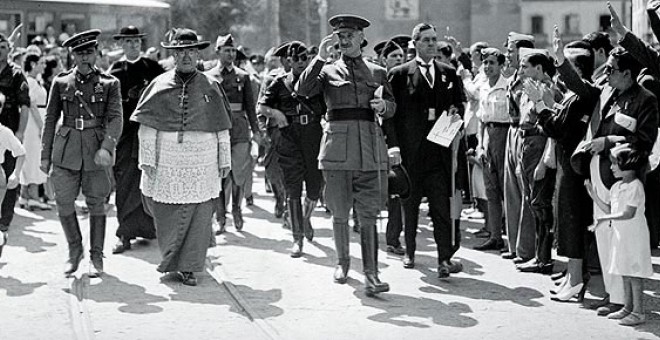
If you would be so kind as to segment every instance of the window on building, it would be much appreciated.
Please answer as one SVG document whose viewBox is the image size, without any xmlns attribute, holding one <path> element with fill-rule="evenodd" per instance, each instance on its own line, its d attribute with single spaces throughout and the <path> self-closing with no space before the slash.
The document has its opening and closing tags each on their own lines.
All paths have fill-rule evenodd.
<svg viewBox="0 0 660 340">
<path fill-rule="evenodd" d="M 545 19 L 541 16 L 532 16 L 531 19 L 531 33 L 534 34 L 543 34 L 544 32 L 543 23 L 543 19 Z"/>
<path fill-rule="evenodd" d="M 4 34 L 5 36 L 9 36 L 12 32 L 16 26 L 22 22 L 22 18 L 21 13 L 8 11 L 0 11 L 0 33 Z"/>
<path fill-rule="evenodd" d="M 569 14 L 564 17 L 565 29 L 564 33 L 569 34 L 580 34 L 579 21 L 579 16 L 576 14 Z"/>
<path fill-rule="evenodd" d="M 599 31 L 608 31 L 611 26 L 610 21 L 610 16 L 608 15 L 601 15 L 599 18 Z"/>
</svg>

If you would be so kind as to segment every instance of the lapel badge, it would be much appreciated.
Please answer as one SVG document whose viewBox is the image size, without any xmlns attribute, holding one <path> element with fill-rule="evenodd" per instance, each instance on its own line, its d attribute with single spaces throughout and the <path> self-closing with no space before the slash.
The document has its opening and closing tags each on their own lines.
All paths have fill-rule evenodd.
<svg viewBox="0 0 660 340">
<path fill-rule="evenodd" d="M 103 92 L 103 85 L 102 87 L 101 83 L 96 83 L 94 86 L 94 93 L 97 94 L 102 94 Z"/>
</svg>

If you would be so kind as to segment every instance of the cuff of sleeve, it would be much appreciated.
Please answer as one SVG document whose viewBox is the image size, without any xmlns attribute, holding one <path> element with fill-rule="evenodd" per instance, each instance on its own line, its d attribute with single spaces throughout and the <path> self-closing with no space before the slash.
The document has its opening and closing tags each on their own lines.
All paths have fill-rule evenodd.
<svg viewBox="0 0 660 340">
<path fill-rule="evenodd" d="M 105 149 L 111 153 L 114 151 L 116 145 L 116 141 L 112 138 L 110 137 L 106 137 L 101 144 L 101 148 Z"/>
</svg>

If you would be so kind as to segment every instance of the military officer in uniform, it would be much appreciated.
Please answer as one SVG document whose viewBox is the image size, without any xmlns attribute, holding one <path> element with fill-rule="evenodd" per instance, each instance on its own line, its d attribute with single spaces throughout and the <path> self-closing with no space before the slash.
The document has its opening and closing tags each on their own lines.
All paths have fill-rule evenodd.
<svg viewBox="0 0 660 340">
<path fill-rule="evenodd" d="M 206 72 L 206 74 L 214 77 L 220 81 L 230 103 L 232 114 L 231 145 L 231 154 L 232 162 L 230 176 L 224 179 L 223 188 L 223 194 L 219 196 L 216 215 L 220 229 L 224 231 L 226 206 L 231 191 L 232 209 L 234 225 L 239 232 L 243 227 L 243 221 L 241 206 L 244 196 L 244 189 L 248 176 L 252 176 L 251 165 L 252 161 L 250 153 L 251 141 L 250 128 L 258 142 L 261 136 L 256 115 L 256 104 L 250 81 L 250 77 L 248 73 L 234 65 L 236 57 L 236 50 L 232 36 L 229 34 L 224 36 L 219 36 L 216 42 L 216 52 L 220 58 L 217 66 Z"/>
<path fill-rule="evenodd" d="M 391 88 L 387 80 L 386 70 L 363 59 L 360 46 L 364 38 L 363 29 L 371 24 L 367 19 L 353 15 L 337 15 L 328 20 L 333 29 L 333 34 L 325 37 L 319 47 L 319 54 L 302 73 L 297 84 L 297 94 L 309 98 L 322 94 L 327 107 L 326 124 L 319 154 L 319 167 L 323 172 L 326 183 L 325 196 L 332 215 L 334 236 L 338 260 L 334 276 L 335 282 L 342 284 L 346 282 L 350 263 L 349 250 L 349 230 L 348 226 L 349 212 L 355 200 L 361 227 L 360 233 L 366 293 L 369 296 L 389 290 L 389 285 L 380 281 L 378 275 L 376 218 L 387 198 L 387 179 L 388 157 L 381 128 L 377 122 L 376 116 L 391 117 L 395 109 Z M 325 64 L 329 55 L 327 47 L 333 44 L 338 39 L 342 57 L 332 63 Z"/>
<path fill-rule="evenodd" d="M 62 44 L 71 50 L 75 63 L 75 67 L 58 75 L 53 82 L 47 106 L 42 142 L 41 169 L 47 173 L 53 168 L 50 174 L 55 190 L 58 213 L 69 247 L 69 257 L 64 275 L 70 275 L 76 271 L 83 256 L 82 237 L 76 214 L 74 203 L 81 189 L 85 196 L 90 215 L 90 255 L 91 261 L 90 276 L 99 276 L 103 271 L 103 247 L 105 235 L 106 221 L 104 202 L 111 189 L 108 167 L 113 165 L 113 153 L 122 129 L 121 95 L 119 81 L 114 77 L 100 71 L 94 66 L 97 53 L 97 40 L 100 30 L 90 30 L 74 35 Z M 55 129 L 56 122 L 63 116 L 62 125 L 56 133 Z"/>
<path fill-rule="evenodd" d="M 307 47 L 299 41 L 295 41 L 289 44 L 286 54 L 291 64 L 291 71 L 278 76 L 265 91 L 259 101 L 258 112 L 276 123 L 279 128 L 280 134 L 279 143 L 275 146 L 279 157 L 279 164 L 282 169 L 286 190 L 287 202 L 294 241 L 291 256 L 295 258 L 302 256 L 303 234 L 311 241 L 314 234 L 310 219 L 319 198 L 323 180 L 317 161 L 322 131 L 320 123 L 321 115 L 325 113 L 325 107 L 322 96 L 318 95 L 309 100 L 301 99 L 295 92 L 293 87 L 302 72 L 309 63 Z M 303 207 L 301 201 L 303 183 L 305 184 L 306 196 Z"/>
<path fill-rule="evenodd" d="M 12 43 L 14 34 L 8 38 L 0 33 L 0 93 L 4 94 L 6 98 L 6 102 L 1 111 L 0 118 L 0 124 L 6 126 L 12 130 L 17 138 L 22 141 L 24 132 L 27 125 L 30 103 L 29 92 L 29 87 L 25 76 L 21 69 L 21 67 L 10 62 L 8 58 Z M 14 208 L 18 192 L 15 188 L 7 190 L 5 198 L 1 205 L 0 230 L 4 235 L 3 240 L 0 245 L 6 241 L 7 231 L 13 219 L 14 213 Z M 14 171 L 16 161 L 11 152 L 6 152 L 4 157 L 5 161 L 2 165 L 4 171 L 7 176 Z"/>
</svg>

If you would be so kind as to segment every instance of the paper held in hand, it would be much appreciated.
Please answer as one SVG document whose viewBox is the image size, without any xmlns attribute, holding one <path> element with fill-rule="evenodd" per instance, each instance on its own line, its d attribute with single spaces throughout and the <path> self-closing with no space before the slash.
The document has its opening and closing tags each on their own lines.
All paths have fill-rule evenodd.
<svg viewBox="0 0 660 340">
<path fill-rule="evenodd" d="M 438 118 L 433 127 L 427 136 L 427 140 L 440 145 L 444 147 L 449 147 L 451 143 L 462 126 L 463 124 L 463 119 L 456 119 L 448 115 L 447 111 L 443 111 L 440 117 Z"/>
</svg>

